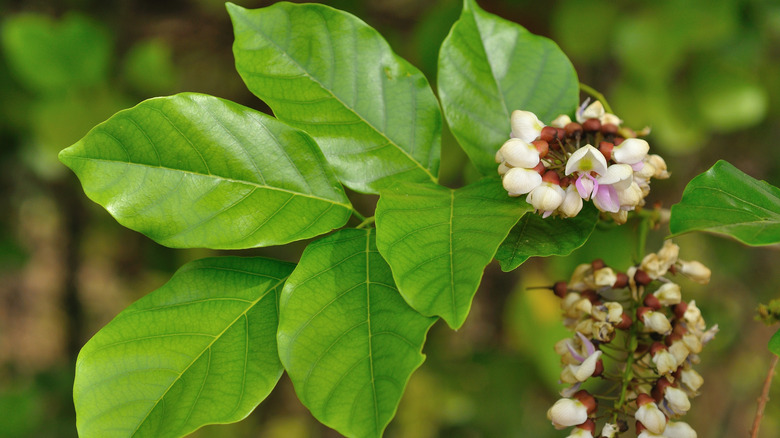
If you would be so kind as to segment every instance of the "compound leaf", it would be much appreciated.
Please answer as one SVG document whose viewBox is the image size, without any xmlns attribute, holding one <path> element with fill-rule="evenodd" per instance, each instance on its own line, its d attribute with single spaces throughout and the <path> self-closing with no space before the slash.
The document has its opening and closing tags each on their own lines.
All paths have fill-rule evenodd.
<svg viewBox="0 0 780 438">
<path fill-rule="evenodd" d="M 495 172 L 494 154 L 510 135 L 510 115 L 513 110 L 525 110 L 533 112 L 545 123 L 560 114 L 571 114 L 578 104 L 579 82 L 571 62 L 554 42 L 546 38 L 532 34 L 522 27 L 482 10 L 474 0 L 465 0 L 462 14 L 443 43 L 439 55 L 438 89 L 446 119 L 454 135 L 477 168 L 486 176 Z"/>
<path fill-rule="evenodd" d="M 317 419 L 348 437 L 380 437 L 394 415 L 410 375 L 425 360 L 421 351 L 428 330 L 435 320 L 421 315 L 407 305 L 397 291 L 389 267 L 375 248 L 374 230 L 346 229 L 310 244 L 305 250 L 298 266 L 289 279 L 282 294 L 278 340 L 280 358 L 295 387 L 297 395 Z"/>
<path fill-rule="evenodd" d="M 343 189 L 311 137 L 268 116 L 235 103 L 207 95 L 184 93 L 174 96 L 147 100 L 133 108 L 119 112 L 93 129 L 80 141 L 60 153 L 60 159 L 77 174 L 88 197 L 106 208 L 122 225 L 145 234 L 163 245 L 174 247 L 244 248 L 282 244 L 323 234 L 346 223 L 352 209 Z"/>
<path fill-rule="evenodd" d="M 128 307 L 93 337 L 82 349 L 77 360 L 74 393 L 78 430 L 81 437 L 135 436 L 140 437 L 177 437 L 185 435 L 206 424 L 235 422 L 244 418 L 264 399 L 277 383 L 282 371 L 278 358 L 276 342 L 278 296 L 285 280 L 294 268 L 294 264 L 261 258 L 222 257 L 203 259 L 189 263 L 177 271 L 168 283 Z"/>
<path fill-rule="evenodd" d="M 376 211 L 377 246 L 391 267 L 396 282 L 402 295 L 410 305 L 422 314 L 441 316 L 453 328 L 459 328 L 464 322 L 470 310 L 472 299 L 478 288 L 484 268 L 493 258 L 498 247 L 518 220 L 533 208 L 522 199 L 510 198 L 498 179 L 487 178 L 471 185 L 455 190 L 440 186 L 406 183 L 382 192 Z"/>
<path fill-rule="evenodd" d="M 752 246 L 767 245 L 780 243 L 780 189 L 765 182 L 757 180 L 742 172 L 729 163 L 721 160 L 706 172 L 692 179 L 685 189 L 680 203 L 673 205 L 671 210 L 670 227 L 672 234 L 677 235 L 692 231 L 704 231 L 730 236 L 741 242 Z"/>
<path fill-rule="evenodd" d="M 429 84 L 420 71 L 394 53 L 378 32 L 359 19 L 347 13 L 319 4 L 296 4 L 280 2 L 266 8 L 250 10 L 228 3 L 228 10 L 232 18 L 235 32 L 234 52 L 237 70 L 250 90 L 271 107 L 278 118 L 311 134 L 317 141 L 342 182 L 358 192 L 373 193 L 398 181 L 437 181 L 440 156 L 441 112 Z"/>
</svg>

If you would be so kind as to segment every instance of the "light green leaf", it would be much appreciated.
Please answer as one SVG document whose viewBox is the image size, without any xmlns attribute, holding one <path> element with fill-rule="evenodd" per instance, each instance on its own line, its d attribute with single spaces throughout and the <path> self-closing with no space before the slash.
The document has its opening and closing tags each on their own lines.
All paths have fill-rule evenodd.
<svg viewBox="0 0 780 438">
<path fill-rule="evenodd" d="M 424 360 L 421 350 L 428 330 L 436 319 L 424 317 L 409 307 L 398 293 L 388 266 L 376 249 L 374 233 L 370 230 L 345 229 L 311 244 L 305 249 L 298 266 L 289 279 L 282 294 L 278 338 L 280 358 L 295 387 L 298 397 L 317 419 L 348 437 L 380 437 L 394 415 L 410 375 Z"/>
<path fill-rule="evenodd" d="M 562 114 L 572 114 L 578 105 L 579 82 L 572 64 L 555 43 L 549 39 L 532 34 L 522 27 L 482 10 L 474 0 L 465 0 L 461 16 L 444 42 L 439 53 L 438 89 L 447 121 L 454 135 L 477 168 L 485 175 L 495 173 L 494 154 L 510 136 L 510 115 L 513 110 L 524 110 L 533 112 L 545 123 Z"/>
<path fill-rule="evenodd" d="M 768 346 L 769 350 L 776 355 L 780 356 L 780 330 L 779 330 L 775 332 L 775 333 L 770 339 Z"/>
<path fill-rule="evenodd" d="M 377 246 L 391 267 L 395 280 L 404 299 L 421 314 L 442 316 L 452 328 L 457 329 L 463 324 L 470 310 L 472 300 L 480 283 L 484 268 L 493 258 L 498 247 L 518 220 L 533 208 L 523 199 L 510 198 L 497 178 L 487 178 L 468 186 L 455 190 L 439 186 L 407 183 L 382 192 L 376 211 Z"/>
<path fill-rule="evenodd" d="M 598 210 L 589 202 L 575 218 L 569 218 L 549 217 L 545 219 L 536 214 L 525 214 L 513 228 L 496 253 L 495 258 L 499 261 L 504 272 L 514 270 L 529 258 L 536 256 L 563 256 L 567 255 L 584 244 L 592 233 L 598 221 Z"/>
<path fill-rule="evenodd" d="M 247 416 L 273 389 L 283 370 L 278 359 L 276 341 L 278 296 L 285 280 L 294 268 L 294 264 L 261 258 L 222 257 L 204 259 L 189 263 L 177 271 L 169 282 L 124 310 L 87 343 L 79 354 L 74 385 L 74 396 L 79 437 L 135 436 L 140 437 L 181 437 L 206 424 L 236 422 Z"/>
<path fill-rule="evenodd" d="M 263 114 L 232 102 L 205 95 L 186 93 L 169 97 L 150 99 L 131 109 L 122 111 L 94 128 L 80 142 L 60 152 L 60 159 L 77 174 L 88 197 L 107 209 L 122 225 L 145 234 L 163 245 L 177 247 L 242 248 L 282 244 L 323 234 L 346 223 L 351 211 L 351 205 L 314 141 L 306 134 Z"/>
<path fill-rule="evenodd" d="M 780 243 L 780 189 L 765 182 L 757 180 L 742 172 L 727 162 L 721 160 L 706 172 L 692 179 L 685 189 L 680 203 L 673 205 L 671 210 L 670 229 L 673 235 L 677 235 L 692 231 L 703 231 L 728 235 L 747 245 L 756 246 Z"/>
<path fill-rule="evenodd" d="M 237 69 L 250 90 L 269 105 L 279 119 L 308 132 L 315 138 L 340 179 L 347 186 L 359 192 L 373 193 L 398 181 L 437 181 L 440 156 L 441 116 L 439 106 L 425 77 L 413 66 L 393 53 L 386 41 L 372 28 L 356 17 L 320 4 L 296 4 L 281 2 L 265 8 L 250 10 L 228 3 L 228 9 L 233 21 L 235 35 L 234 52 Z"/>
<path fill-rule="evenodd" d="M 44 94 L 65 94 L 73 91 L 74 87 L 93 87 L 104 82 L 108 73 L 112 50 L 112 42 L 109 34 L 98 23 L 78 14 L 70 13 L 57 23 L 47 16 L 35 14 L 21 14 L 7 17 L 0 27 L 2 48 L 9 65 L 17 80 L 31 90 Z"/>
</svg>

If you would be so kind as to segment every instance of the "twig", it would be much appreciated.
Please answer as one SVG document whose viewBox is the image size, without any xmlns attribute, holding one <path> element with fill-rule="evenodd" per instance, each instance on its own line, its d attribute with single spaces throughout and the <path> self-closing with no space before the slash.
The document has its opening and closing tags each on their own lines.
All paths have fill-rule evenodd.
<svg viewBox="0 0 780 438">
<path fill-rule="evenodd" d="M 772 380 L 774 375 L 774 371 L 780 357 L 774 354 L 766 377 L 761 395 L 758 399 L 758 406 L 756 415 L 754 419 L 753 426 L 751 433 L 751 438 L 757 438 L 760 424 L 763 417 L 765 406 L 769 398 L 769 392 Z"/>
</svg>

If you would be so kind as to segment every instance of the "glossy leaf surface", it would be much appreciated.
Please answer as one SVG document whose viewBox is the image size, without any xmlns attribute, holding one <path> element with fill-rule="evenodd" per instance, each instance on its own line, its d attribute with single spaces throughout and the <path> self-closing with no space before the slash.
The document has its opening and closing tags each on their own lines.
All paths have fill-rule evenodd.
<svg viewBox="0 0 780 438">
<path fill-rule="evenodd" d="M 532 208 L 523 198 L 510 198 L 498 179 L 490 178 L 456 190 L 434 185 L 406 184 L 382 192 L 376 211 L 377 246 L 391 267 L 396 282 L 402 295 L 411 306 L 423 314 L 441 316 L 453 328 L 460 328 L 468 315 L 473 297 L 480 283 L 484 268 L 493 258 L 498 247 L 518 220 Z"/>
<path fill-rule="evenodd" d="M 299 264 L 285 286 L 280 304 L 279 355 L 300 399 L 317 419 L 348 437 L 379 437 L 394 415 L 410 375 L 424 360 L 421 350 L 428 330 L 435 320 L 421 315 L 408 306 L 395 288 L 389 267 L 376 249 L 373 230 L 345 229 L 310 244 L 303 253 Z"/>
<path fill-rule="evenodd" d="M 775 244 L 780 242 L 780 189 L 765 182 L 757 180 L 742 172 L 726 161 L 718 161 L 711 169 L 691 180 L 684 190 L 681 202 L 671 207 L 670 231 L 675 235 L 693 231 L 704 231 L 728 235 L 745 244 L 754 246 Z"/>
<path fill-rule="evenodd" d="M 346 223 L 352 209 L 349 201 L 314 141 L 308 135 L 259 112 L 228 101 L 205 95 L 186 93 L 168 97 L 151 99 L 116 114 L 90 131 L 82 140 L 60 153 L 60 159 L 77 174 L 88 197 L 107 209 L 122 225 L 145 234 L 163 245 L 175 247 L 244 248 L 282 244 L 323 234 Z"/>
<path fill-rule="evenodd" d="M 525 214 L 513 228 L 496 253 L 495 257 L 500 263 L 502 270 L 506 272 L 516 269 L 530 257 L 539 256 L 563 256 L 567 255 L 584 244 L 592 233 L 598 220 L 598 211 L 591 203 L 587 203 L 581 212 L 574 218 L 551 217 L 544 219 L 539 214 Z"/>
<path fill-rule="evenodd" d="M 439 53 L 438 89 L 446 119 L 453 133 L 474 164 L 483 174 L 490 175 L 496 172 L 495 153 L 510 136 L 510 115 L 513 110 L 524 110 L 533 112 L 544 122 L 548 123 L 559 114 L 572 114 L 578 105 L 579 82 L 575 71 L 569 60 L 554 42 L 546 38 L 532 34 L 522 27 L 482 10 L 474 0 L 465 0 L 461 16 L 444 42 Z"/>
<path fill-rule="evenodd" d="M 235 31 L 234 53 L 237 69 L 250 90 L 270 106 L 278 118 L 311 134 L 317 141 L 342 182 L 355 191 L 373 193 L 398 181 L 437 181 L 440 156 L 441 116 L 438 104 L 426 79 L 415 67 L 393 53 L 386 41 L 372 28 L 353 15 L 318 4 L 296 4 L 281 2 L 266 8 L 249 10 L 228 3 Z"/>
<path fill-rule="evenodd" d="M 264 399 L 277 383 L 282 371 L 276 348 L 277 303 L 284 281 L 294 268 L 293 264 L 268 259 L 226 257 L 197 260 L 182 267 L 169 282 L 124 310 L 87 343 L 78 357 L 74 390 L 79 437 L 133 436 L 140 437 L 177 437 L 185 435 L 206 424 L 235 422 L 245 417 Z"/>
</svg>

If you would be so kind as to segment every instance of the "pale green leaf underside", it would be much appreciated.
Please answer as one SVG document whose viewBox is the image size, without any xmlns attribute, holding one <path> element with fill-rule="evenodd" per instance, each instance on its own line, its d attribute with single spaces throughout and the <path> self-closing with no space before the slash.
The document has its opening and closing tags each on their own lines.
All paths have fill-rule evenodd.
<svg viewBox="0 0 780 438">
<path fill-rule="evenodd" d="M 394 53 L 379 33 L 356 17 L 320 4 L 296 4 L 280 2 L 266 8 L 250 10 L 228 3 L 228 10 L 232 18 L 235 32 L 234 52 L 237 70 L 250 90 L 271 107 L 278 118 L 311 134 L 317 141 L 342 182 L 355 191 L 373 193 L 398 181 L 437 181 L 440 156 L 441 116 L 439 106 L 427 81 L 420 71 Z"/>
<path fill-rule="evenodd" d="M 130 109 L 119 112 L 93 129 L 80 141 L 60 153 L 60 159 L 77 174 L 88 197 L 107 209 L 122 225 L 145 234 L 161 244 L 172 247 L 203 247 L 227 249 L 275 245 L 312 237 L 342 226 L 349 218 L 351 206 L 341 186 L 311 137 L 268 116 L 235 103 L 207 95 L 185 93 L 169 97 L 149 99 Z"/>
<path fill-rule="evenodd" d="M 517 268 L 530 257 L 563 256 L 567 255 L 584 244 L 592 233 L 598 221 L 598 210 L 589 202 L 575 218 L 548 217 L 546 219 L 537 214 L 527 214 L 515 225 L 496 253 L 495 258 L 500 262 L 501 268 L 505 273 Z"/>
<path fill-rule="evenodd" d="M 380 437 L 394 415 L 410 375 L 424 360 L 421 350 L 428 330 L 435 320 L 421 315 L 408 306 L 395 288 L 389 267 L 376 249 L 372 230 L 345 229 L 311 244 L 305 249 L 298 266 L 289 279 L 282 294 L 278 337 L 279 355 L 300 399 L 317 419 L 348 437 Z"/>
<path fill-rule="evenodd" d="M 480 283 L 484 268 L 493 258 L 500 244 L 521 217 L 533 208 L 522 199 L 509 197 L 498 179 L 489 178 L 456 190 L 439 186 L 407 183 L 382 192 L 376 211 L 377 246 L 391 267 L 395 281 L 405 300 L 421 314 L 442 316 L 452 328 L 460 328 L 468 315 L 473 297 Z"/>
<path fill-rule="evenodd" d="M 78 357 L 74 387 L 74 396 L 79 437 L 177 437 L 185 435 L 206 424 L 235 422 L 245 417 L 264 399 L 277 383 L 282 371 L 276 348 L 277 303 L 284 281 L 294 268 L 293 264 L 262 258 L 223 257 L 198 260 L 182 267 L 168 283 L 136 302 L 117 316 L 85 345 Z"/>
<path fill-rule="evenodd" d="M 711 169 L 691 180 L 684 190 L 681 202 L 672 206 L 670 224 L 672 234 L 677 235 L 692 231 L 704 231 L 728 235 L 745 244 L 755 246 L 780 243 L 780 189 L 765 182 L 757 180 L 742 172 L 726 161 L 718 161 Z"/>
<path fill-rule="evenodd" d="M 532 34 L 520 26 L 484 11 L 472 0 L 465 0 L 463 12 L 445 40 L 439 53 L 438 89 L 446 119 L 454 135 L 477 168 L 486 176 L 496 172 L 495 153 L 510 136 L 510 115 L 513 110 L 525 110 L 533 112 L 545 123 L 560 114 L 571 114 L 578 105 L 579 82 L 571 62 L 554 42 L 546 38 Z"/>
</svg>

